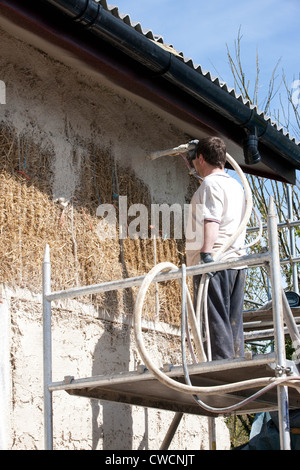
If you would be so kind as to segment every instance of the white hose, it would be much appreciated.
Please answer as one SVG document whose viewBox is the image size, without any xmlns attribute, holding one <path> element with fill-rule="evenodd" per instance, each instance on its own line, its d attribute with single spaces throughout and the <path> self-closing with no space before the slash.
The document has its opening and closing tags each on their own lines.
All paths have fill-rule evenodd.
<svg viewBox="0 0 300 470">
<path fill-rule="evenodd" d="M 146 294 L 153 280 L 161 271 L 174 269 L 176 266 L 169 262 L 165 262 L 157 265 L 148 273 L 143 281 L 138 293 L 135 305 L 134 314 L 134 328 L 135 336 L 139 352 L 144 363 L 150 372 L 163 384 L 175 390 L 192 395 L 209 395 L 230 393 L 242 390 L 251 389 L 255 388 L 281 384 L 299 387 L 297 384 L 291 384 L 291 380 L 299 381 L 300 377 L 294 377 L 286 379 L 283 382 L 282 379 L 268 377 L 248 380 L 231 384 L 207 387 L 192 386 L 180 383 L 170 377 L 156 366 L 150 358 L 146 350 L 145 345 L 143 340 L 141 320 L 143 306 Z"/>
<path fill-rule="evenodd" d="M 187 321 L 185 295 L 187 287 L 186 286 L 186 269 L 185 265 L 182 265 L 182 301 L 181 308 L 182 312 L 181 323 L 181 343 L 182 359 L 183 369 L 185 380 L 187 385 L 192 385 L 188 369 L 186 357 L 185 343 L 185 339 L 189 340 L 189 331 L 187 325 Z M 262 389 L 243 400 L 233 405 L 226 407 L 219 408 L 213 407 L 203 402 L 197 395 L 193 395 L 194 399 L 200 407 L 212 413 L 227 413 L 232 412 L 248 404 L 259 397 L 278 384 L 273 383 L 268 385 Z M 194 358 L 192 353 L 193 361 L 196 362 Z"/>
</svg>

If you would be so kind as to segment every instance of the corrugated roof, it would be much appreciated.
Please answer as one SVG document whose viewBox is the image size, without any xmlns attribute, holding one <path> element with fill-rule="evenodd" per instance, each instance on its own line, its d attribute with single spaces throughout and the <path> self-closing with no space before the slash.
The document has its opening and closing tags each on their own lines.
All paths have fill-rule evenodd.
<svg viewBox="0 0 300 470">
<path fill-rule="evenodd" d="M 162 47 L 175 55 L 180 60 L 184 62 L 189 67 L 193 68 L 198 73 L 235 98 L 249 108 L 255 110 L 255 112 L 278 131 L 285 135 L 288 138 L 298 145 L 300 145 L 300 142 L 295 139 L 295 137 L 290 136 L 289 132 L 286 132 L 283 127 L 279 125 L 268 116 L 264 112 L 260 110 L 248 100 L 243 98 L 241 94 L 237 94 L 233 88 L 229 87 L 224 81 L 220 81 L 218 77 L 214 76 L 208 71 L 203 69 L 200 64 L 195 64 L 192 58 L 188 58 L 184 56 L 183 52 L 179 52 L 174 49 L 172 45 L 165 44 L 162 36 L 154 34 L 152 30 L 144 29 L 139 22 L 135 22 L 131 19 L 129 14 L 120 13 L 118 6 L 108 4 L 106 0 L 94 0 L 98 3 L 107 11 L 115 17 L 119 19 L 145 37 L 154 42 L 160 47 Z"/>
</svg>

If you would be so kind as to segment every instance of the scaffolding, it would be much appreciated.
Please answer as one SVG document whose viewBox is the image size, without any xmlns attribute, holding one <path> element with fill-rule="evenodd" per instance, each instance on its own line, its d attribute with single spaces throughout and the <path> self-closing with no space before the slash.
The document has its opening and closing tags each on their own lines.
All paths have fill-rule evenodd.
<svg viewBox="0 0 300 470">
<path fill-rule="evenodd" d="M 152 281 L 156 283 L 176 279 L 184 286 L 186 277 L 230 268 L 266 266 L 270 274 L 272 295 L 272 308 L 263 312 L 263 319 L 256 312 L 248 313 L 248 327 L 244 333 L 257 338 L 274 337 L 275 348 L 273 353 L 231 360 L 224 360 L 192 364 L 187 366 L 188 373 L 194 392 L 181 391 L 180 386 L 187 389 L 185 368 L 181 365 L 165 365 L 161 371 L 166 378 L 166 383 L 158 378 L 147 365 L 136 371 L 75 379 L 67 375 L 61 382 L 52 382 L 52 354 L 51 305 L 54 301 L 138 286 L 142 285 L 147 276 L 141 276 L 55 292 L 51 292 L 51 267 L 49 245 L 46 246 L 43 263 L 43 312 L 44 388 L 44 416 L 45 448 L 49 450 L 53 449 L 53 409 L 52 396 L 54 392 L 63 390 L 72 395 L 174 411 L 175 416 L 160 449 L 167 449 L 183 414 L 188 413 L 209 417 L 211 448 L 214 448 L 214 417 L 232 413 L 239 414 L 255 413 L 265 411 L 278 411 L 279 421 L 280 446 L 282 450 L 290 450 L 289 410 L 300 409 L 300 373 L 298 364 L 300 360 L 299 308 L 292 311 L 282 290 L 276 214 L 272 197 L 270 201 L 267 230 L 269 243 L 268 251 L 235 259 L 190 267 L 182 267 L 158 274 Z M 286 360 L 285 337 L 288 333 L 299 356 L 294 361 Z M 187 294 L 182 287 L 182 297 Z M 201 400 L 194 399 L 199 394 Z M 266 325 L 271 326 L 267 331 Z"/>
</svg>

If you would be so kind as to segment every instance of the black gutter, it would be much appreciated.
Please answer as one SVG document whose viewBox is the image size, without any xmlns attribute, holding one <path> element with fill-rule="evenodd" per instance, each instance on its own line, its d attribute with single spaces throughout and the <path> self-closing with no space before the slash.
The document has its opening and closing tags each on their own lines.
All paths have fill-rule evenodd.
<svg viewBox="0 0 300 470">
<path fill-rule="evenodd" d="M 298 145 L 269 123 L 253 109 L 250 108 L 197 71 L 169 52 L 158 46 L 133 28 L 114 16 L 93 0 L 44 0 L 45 2 L 58 8 L 74 21 L 80 24 L 96 36 L 106 41 L 147 68 L 152 76 L 161 76 L 202 103 L 216 111 L 225 118 L 236 124 L 245 130 L 245 136 L 256 134 L 260 142 L 283 157 L 296 168 L 300 170 L 300 146 Z"/>
</svg>

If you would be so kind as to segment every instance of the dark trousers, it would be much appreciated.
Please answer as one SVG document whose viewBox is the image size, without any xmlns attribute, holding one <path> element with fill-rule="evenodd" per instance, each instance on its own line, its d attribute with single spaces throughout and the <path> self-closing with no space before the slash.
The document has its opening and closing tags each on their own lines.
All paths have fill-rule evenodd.
<svg viewBox="0 0 300 470">
<path fill-rule="evenodd" d="M 244 293 L 246 272 L 244 269 L 240 270 L 229 269 L 224 271 L 216 272 L 214 276 L 210 279 L 208 289 L 208 297 L 207 301 L 209 330 L 211 344 L 212 360 L 225 359 L 231 359 L 244 356 L 243 314 Z M 196 307 L 198 290 L 201 278 L 201 274 L 193 277 L 194 301 Z"/>
</svg>

